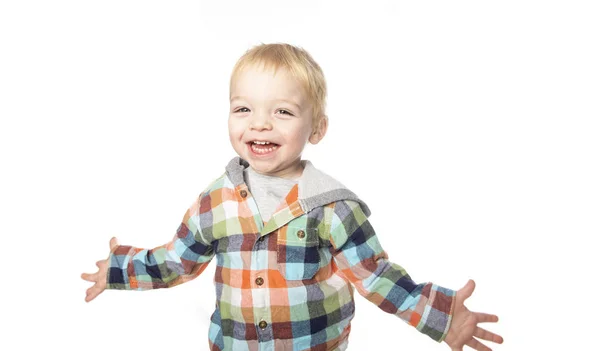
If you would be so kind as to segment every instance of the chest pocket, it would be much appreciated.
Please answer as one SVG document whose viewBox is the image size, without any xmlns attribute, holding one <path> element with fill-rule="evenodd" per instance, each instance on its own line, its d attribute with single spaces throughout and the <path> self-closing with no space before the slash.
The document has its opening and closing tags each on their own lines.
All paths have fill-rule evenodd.
<svg viewBox="0 0 600 351">
<path fill-rule="evenodd" d="M 305 226 L 288 224 L 290 225 L 281 228 L 278 234 L 277 245 L 277 262 L 278 270 L 286 280 L 296 280 L 309 279 L 313 278 L 320 266 L 318 229 Z"/>
</svg>

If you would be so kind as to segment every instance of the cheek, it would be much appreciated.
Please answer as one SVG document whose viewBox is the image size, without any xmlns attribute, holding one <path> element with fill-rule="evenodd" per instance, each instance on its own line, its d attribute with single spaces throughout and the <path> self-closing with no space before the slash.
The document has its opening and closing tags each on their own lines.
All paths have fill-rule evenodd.
<svg viewBox="0 0 600 351">
<path fill-rule="evenodd" d="M 294 145 L 297 148 L 302 148 L 305 144 L 308 139 L 309 135 L 307 131 L 301 130 L 295 130 L 297 131 L 293 132 L 287 134 L 285 139 L 287 140 L 290 145 Z"/>
<path fill-rule="evenodd" d="M 244 128 L 243 124 L 236 120 L 231 118 L 228 121 L 228 125 L 229 135 L 231 140 L 239 139 L 243 134 Z"/>
</svg>

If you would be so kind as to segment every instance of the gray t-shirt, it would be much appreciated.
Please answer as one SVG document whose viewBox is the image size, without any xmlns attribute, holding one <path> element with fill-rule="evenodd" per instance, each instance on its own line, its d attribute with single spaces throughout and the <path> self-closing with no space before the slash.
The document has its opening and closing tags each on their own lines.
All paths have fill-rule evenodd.
<svg viewBox="0 0 600 351">
<path fill-rule="evenodd" d="M 298 179 L 289 179 L 278 177 L 265 175 L 258 173 L 249 166 L 245 168 L 243 173 L 244 179 L 258 206 L 259 211 L 264 221 L 268 221 L 272 215 L 275 209 L 288 193 L 294 185 L 298 183 Z"/>
</svg>

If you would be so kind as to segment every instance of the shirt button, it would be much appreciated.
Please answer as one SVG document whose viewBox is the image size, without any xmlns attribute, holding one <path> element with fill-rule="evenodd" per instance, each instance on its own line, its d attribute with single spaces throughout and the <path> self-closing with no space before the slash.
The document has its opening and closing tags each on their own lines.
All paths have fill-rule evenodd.
<svg viewBox="0 0 600 351">
<path fill-rule="evenodd" d="M 264 242 L 264 236 L 260 236 L 258 239 L 258 241 L 262 242 L 263 240 Z"/>
<path fill-rule="evenodd" d="M 247 195 L 247 191 L 245 190 L 241 190 L 240 194 L 244 199 Z"/>
<path fill-rule="evenodd" d="M 264 282 L 264 279 L 261 277 L 257 277 L 255 281 L 255 282 L 258 286 L 262 286 Z"/>
<path fill-rule="evenodd" d="M 297 233 L 298 238 L 302 239 L 303 238 L 305 237 L 305 232 L 303 230 L 299 230 Z"/>
<path fill-rule="evenodd" d="M 267 322 L 263 320 L 261 320 L 258 325 L 261 329 L 265 329 L 267 326 Z"/>
</svg>

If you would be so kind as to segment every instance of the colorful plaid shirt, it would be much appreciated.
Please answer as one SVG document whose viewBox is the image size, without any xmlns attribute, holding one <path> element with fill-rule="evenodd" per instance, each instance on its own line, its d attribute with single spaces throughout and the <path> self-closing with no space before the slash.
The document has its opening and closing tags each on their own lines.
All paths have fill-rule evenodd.
<svg viewBox="0 0 600 351">
<path fill-rule="evenodd" d="M 368 219 L 370 211 L 364 202 L 334 179 L 317 169 L 308 160 L 303 160 L 304 172 L 267 222 L 262 220 L 257 205 L 243 180 L 243 170 L 249 163 L 236 156 L 229 163 L 224 174 L 210 184 L 197 198 L 187 211 L 172 240 L 151 250 L 122 245 L 113 250 L 109 257 L 110 266 L 107 277 L 107 289 L 145 290 L 172 287 L 193 279 L 205 269 L 214 256 L 218 260 L 215 273 L 216 303 L 208 334 L 210 350 L 346 350 L 354 310 L 353 289 L 384 311 L 395 315 L 438 342 L 444 339 L 450 326 L 456 292 L 431 283 L 416 284 L 402 267 L 388 260 L 388 255 L 382 248 Z"/>
</svg>

